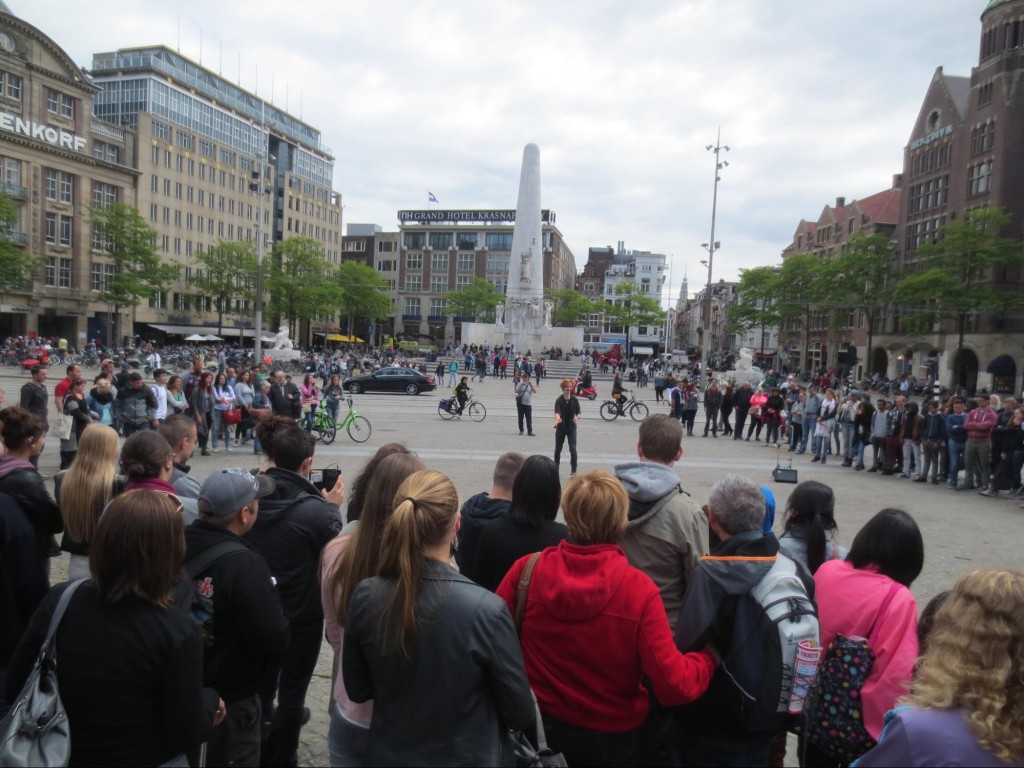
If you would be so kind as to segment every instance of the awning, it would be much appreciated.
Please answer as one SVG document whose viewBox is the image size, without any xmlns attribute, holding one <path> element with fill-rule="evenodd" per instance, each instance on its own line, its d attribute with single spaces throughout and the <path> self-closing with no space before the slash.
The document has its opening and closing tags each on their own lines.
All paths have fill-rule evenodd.
<svg viewBox="0 0 1024 768">
<path fill-rule="evenodd" d="M 148 327 L 168 334 L 185 336 L 192 335 L 211 335 L 219 330 L 217 326 L 201 325 L 178 325 L 146 323 Z M 238 338 L 240 329 L 227 325 L 223 325 L 223 336 L 229 338 Z M 240 331 L 245 338 L 253 338 L 255 334 L 254 328 L 245 328 Z"/>
<path fill-rule="evenodd" d="M 654 353 L 653 348 L 644 346 L 634 346 L 632 349 L 632 353 L 635 355 L 653 355 Z"/>
<path fill-rule="evenodd" d="M 1006 377 L 1012 377 L 1016 375 L 1016 363 L 1010 355 L 1004 354 L 996 357 L 987 364 L 986 372 L 995 376 Z"/>
</svg>

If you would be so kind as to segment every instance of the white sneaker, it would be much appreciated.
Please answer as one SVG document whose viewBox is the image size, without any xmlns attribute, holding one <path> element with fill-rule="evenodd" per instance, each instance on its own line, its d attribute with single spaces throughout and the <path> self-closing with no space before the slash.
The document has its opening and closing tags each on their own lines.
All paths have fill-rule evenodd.
<svg viewBox="0 0 1024 768">
<path fill-rule="evenodd" d="M 241 444 L 240 443 L 239 438 L 235 438 L 234 441 L 234 446 L 237 447 Z"/>
</svg>

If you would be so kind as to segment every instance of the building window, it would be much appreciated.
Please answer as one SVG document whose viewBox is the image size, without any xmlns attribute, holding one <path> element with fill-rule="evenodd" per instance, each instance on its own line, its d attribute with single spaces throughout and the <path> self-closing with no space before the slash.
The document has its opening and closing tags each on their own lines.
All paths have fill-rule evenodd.
<svg viewBox="0 0 1024 768">
<path fill-rule="evenodd" d="M 448 277 L 446 273 L 441 274 L 431 274 L 431 293 L 445 293 L 448 289 Z"/>
<path fill-rule="evenodd" d="M 993 82 L 988 82 L 978 87 L 978 106 L 984 106 L 992 102 Z"/>
<path fill-rule="evenodd" d="M 476 250 L 478 242 L 478 233 L 474 232 L 458 232 L 456 236 L 457 249 L 462 250 Z"/>
<path fill-rule="evenodd" d="M 405 291 L 411 293 L 422 292 L 422 275 L 406 275 L 405 280 Z"/>
<path fill-rule="evenodd" d="M 453 234 L 450 232 L 430 232 L 429 239 L 431 249 L 441 249 L 446 250 L 451 247 L 453 240 Z"/>
<path fill-rule="evenodd" d="M 990 188 L 990 179 L 992 172 L 992 162 L 988 161 L 968 168 L 968 196 L 972 196 L 986 194 Z"/>
<path fill-rule="evenodd" d="M 987 122 L 973 128 L 971 134 L 971 153 L 976 154 L 993 150 L 994 143 L 995 127 L 995 122 Z"/>
<path fill-rule="evenodd" d="M 405 313 L 403 314 L 419 317 L 421 310 L 421 300 L 417 297 L 407 297 L 405 300 Z"/>
<path fill-rule="evenodd" d="M 472 280 L 472 276 L 460 275 L 456 275 L 456 290 L 461 291 L 467 288 L 470 284 Z"/>
<path fill-rule="evenodd" d="M 587 293 L 591 293 L 595 292 L 596 288 L 595 282 L 591 281 L 587 281 L 583 283 L 583 292 Z"/>
<path fill-rule="evenodd" d="M 344 241 L 343 251 L 348 252 L 365 252 L 365 240 L 361 239 L 357 240 L 348 240 Z"/>
<path fill-rule="evenodd" d="M 0 96 L 6 95 L 7 98 L 20 101 L 22 92 L 22 78 L 15 74 L 4 72 L 0 72 Z"/>
<path fill-rule="evenodd" d="M 45 284 L 50 287 L 66 288 L 69 289 L 72 287 L 72 260 L 69 258 L 57 257 L 48 257 L 46 262 L 45 279 Z"/>
<path fill-rule="evenodd" d="M 509 269 L 511 254 L 507 253 L 489 253 L 487 256 L 486 269 L 488 273 L 497 272 L 507 274 Z"/>
<path fill-rule="evenodd" d="M 71 217 L 53 213 L 47 213 L 45 220 L 45 239 L 48 244 L 57 244 L 67 246 L 71 245 L 72 221 Z"/>
<path fill-rule="evenodd" d="M 431 301 L 430 315 L 435 316 L 443 316 L 447 314 L 446 308 L 447 304 L 444 299 L 433 298 Z"/>
<path fill-rule="evenodd" d="M 447 251 L 436 253 L 432 253 L 431 258 L 431 268 L 432 272 L 447 272 L 449 263 L 449 257 Z"/>
<path fill-rule="evenodd" d="M 457 257 L 457 271 L 475 271 L 475 253 L 459 253 Z"/>
<path fill-rule="evenodd" d="M 405 248 L 410 249 L 423 249 L 426 244 L 426 233 L 422 232 L 406 232 L 403 236 L 403 243 Z"/>
<path fill-rule="evenodd" d="M 423 257 L 422 253 L 408 253 L 406 256 L 406 268 L 412 270 L 421 270 L 423 265 Z"/>
<path fill-rule="evenodd" d="M 92 184 L 92 204 L 99 207 L 108 207 L 117 202 L 117 195 L 118 189 L 115 185 L 94 181 Z"/>
<path fill-rule="evenodd" d="M 170 141 L 171 135 L 171 131 L 168 125 L 156 120 L 152 120 L 152 136 L 158 139 Z"/>
<path fill-rule="evenodd" d="M 50 113 L 66 118 L 73 119 L 74 115 L 74 101 L 72 97 L 52 89 L 47 89 L 47 108 Z"/>
<path fill-rule="evenodd" d="M 166 308 L 167 302 L 167 292 L 157 291 L 149 299 L 148 303 L 150 308 L 158 309 L 162 309 Z"/>
<path fill-rule="evenodd" d="M 590 313 L 588 316 L 588 327 L 592 327 L 596 328 L 601 326 L 601 313 Z"/>
<path fill-rule="evenodd" d="M 485 245 L 489 250 L 506 251 L 510 251 L 512 244 L 512 232 L 505 233 L 486 233 L 485 240 Z"/>
</svg>

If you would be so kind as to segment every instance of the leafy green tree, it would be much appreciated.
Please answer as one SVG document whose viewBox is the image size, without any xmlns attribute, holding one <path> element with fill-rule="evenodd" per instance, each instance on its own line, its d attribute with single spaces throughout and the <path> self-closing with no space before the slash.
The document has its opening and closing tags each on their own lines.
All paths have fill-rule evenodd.
<svg viewBox="0 0 1024 768">
<path fill-rule="evenodd" d="M 0 194 L 0 290 L 9 291 L 28 291 L 33 274 L 40 264 L 40 260 L 32 255 L 28 249 L 15 244 L 12 239 L 19 216 L 19 206 L 15 201 L 5 195 Z"/>
<path fill-rule="evenodd" d="M 605 323 L 614 326 L 625 327 L 628 341 L 631 329 L 641 326 L 651 326 L 663 323 L 666 314 L 657 300 L 645 294 L 637 283 L 625 281 L 616 285 L 614 291 L 615 299 L 604 302 Z"/>
<path fill-rule="evenodd" d="M 552 325 L 566 327 L 572 327 L 585 324 L 589 315 L 603 310 L 603 304 L 590 300 L 574 289 L 546 291 L 546 296 L 554 302 L 554 307 L 552 311 Z"/>
<path fill-rule="evenodd" d="M 254 294 L 254 285 L 256 273 L 256 258 L 252 244 L 243 242 L 222 241 L 197 255 L 196 260 L 201 266 L 201 271 L 189 280 L 189 284 L 196 288 L 214 301 L 217 308 L 219 335 L 223 335 L 223 317 L 225 309 L 236 299 L 251 299 Z"/>
<path fill-rule="evenodd" d="M 963 386 L 966 382 L 962 359 L 963 341 L 968 317 L 975 312 L 1017 312 L 1024 309 L 1024 294 L 1006 289 L 993 271 L 1024 265 L 1024 253 L 1019 242 L 1002 235 L 1010 221 L 1010 215 L 1002 208 L 993 206 L 969 210 L 962 219 L 949 222 L 940 229 L 938 239 L 919 249 L 919 259 L 923 265 L 922 270 L 904 277 L 896 286 L 893 295 L 894 301 L 915 307 L 916 311 L 904 318 L 905 330 L 919 333 L 932 331 L 937 323 L 950 320 L 955 323 L 958 338 L 952 386 Z"/>
<path fill-rule="evenodd" d="M 388 293 L 388 284 L 374 268 L 360 261 L 348 260 L 342 262 L 337 269 L 335 277 L 340 287 L 340 304 L 342 315 L 346 320 L 347 332 L 350 336 L 354 331 L 353 327 L 355 319 L 361 319 L 371 322 L 384 319 L 394 311 L 394 305 Z"/>
<path fill-rule="evenodd" d="M 266 281 L 270 299 L 269 305 L 270 313 L 282 317 L 292 331 L 297 321 L 309 321 L 318 314 L 323 314 L 327 311 L 334 312 L 340 304 L 341 288 L 334 276 L 332 265 L 323 258 L 322 248 L 316 239 L 297 237 L 282 241 L 275 250 Z"/>
<path fill-rule="evenodd" d="M 135 207 L 122 203 L 115 203 L 108 206 L 94 206 L 89 209 L 95 233 L 104 250 L 114 263 L 115 270 L 100 295 L 100 300 L 113 306 L 118 325 L 115 337 L 121 338 L 120 313 L 125 308 L 134 309 L 141 301 L 149 299 L 165 289 L 178 275 L 178 265 L 163 263 L 155 244 L 157 234 L 145 221 Z"/>
<path fill-rule="evenodd" d="M 504 303 L 506 297 L 490 281 L 480 278 L 474 278 L 469 285 L 459 291 L 449 292 L 443 296 L 449 312 L 456 316 L 471 317 L 475 320 L 493 321 L 495 317 L 495 309 L 498 304 Z"/>
<path fill-rule="evenodd" d="M 810 321 L 812 311 L 820 307 L 827 295 L 828 287 L 828 279 L 826 264 L 823 260 L 812 254 L 794 254 L 783 261 L 779 271 L 779 299 L 776 305 L 781 325 L 793 319 L 801 323 L 804 350 L 802 364 L 806 369 L 809 364 L 809 343 Z"/>
<path fill-rule="evenodd" d="M 778 302 L 781 290 L 780 267 L 775 265 L 740 270 L 740 280 L 736 290 L 738 298 L 737 303 L 728 308 L 728 322 L 730 329 L 734 332 L 744 333 L 752 329 L 761 328 L 763 337 L 766 328 L 780 326 L 782 319 L 782 312 Z"/>
<path fill-rule="evenodd" d="M 872 351 L 875 323 L 892 300 L 894 288 L 892 254 L 894 243 L 888 235 L 862 233 L 851 238 L 846 251 L 823 265 L 824 279 L 823 290 L 827 293 L 826 304 L 840 310 L 858 310 L 862 312 L 868 327 L 867 356 L 869 360 Z"/>
</svg>

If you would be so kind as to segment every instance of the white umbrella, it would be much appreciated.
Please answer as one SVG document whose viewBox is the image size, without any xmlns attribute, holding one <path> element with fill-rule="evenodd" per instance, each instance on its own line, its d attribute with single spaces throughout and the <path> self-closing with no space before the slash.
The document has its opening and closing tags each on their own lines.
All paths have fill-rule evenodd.
<svg viewBox="0 0 1024 768">
<path fill-rule="evenodd" d="M 186 341 L 194 342 L 197 341 L 205 341 L 207 337 L 197 334 L 193 334 L 185 338 Z"/>
<path fill-rule="evenodd" d="M 209 334 L 201 338 L 206 341 L 222 341 L 223 339 L 215 334 Z"/>
</svg>

